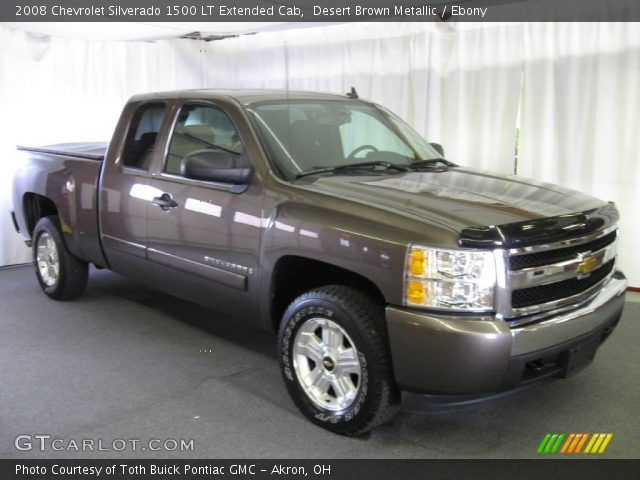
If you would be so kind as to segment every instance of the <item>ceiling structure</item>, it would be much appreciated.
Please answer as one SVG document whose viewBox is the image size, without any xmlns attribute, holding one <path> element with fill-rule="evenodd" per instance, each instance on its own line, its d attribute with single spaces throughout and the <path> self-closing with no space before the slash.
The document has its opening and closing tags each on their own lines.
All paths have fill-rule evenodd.
<svg viewBox="0 0 640 480">
<path fill-rule="evenodd" d="M 278 31 L 295 28 L 302 28 L 322 26 L 333 24 L 326 22 L 192 22 L 91 22 L 0 22 L 4 26 L 29 32 L 37 35 L 86 39 L 93 40 L 148 41 L 183 37 L 198 31 L 202 39 L 225 37 L 269 31 Z"/>
</svg>

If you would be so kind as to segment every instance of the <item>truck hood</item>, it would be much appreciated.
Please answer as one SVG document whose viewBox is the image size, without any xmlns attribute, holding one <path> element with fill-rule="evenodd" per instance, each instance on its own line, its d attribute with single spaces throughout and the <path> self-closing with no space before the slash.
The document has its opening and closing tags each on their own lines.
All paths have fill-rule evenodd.
<svg viewBox="0 0 640 480">
<path fill-rule="evenodd" d="M 468 229 L 525 223 L 531 225 L 540 224 L 539 220 L 554 217 L 564 218 L 565 230 L 568 221 L 576 224 L 585 220 L 584 215 L 568 220 L 573 214 L 601 209 L 607 203 L 576 191 L 559 186 L 514 176 L 504 177 L 474 170 L 456 167 L 442 172 L 415 171 L 400 174 L 387 172 L 383 175 L 339 175 L 311 177 L 315 179 L 308 186 L 327 193 L 377 206 L 384 209 L 411 214 L 461 232 Z M 591 225 L 589 229 L 600 228 L 604 222 L 600 221 L 598 226 Z"/>
</svg>

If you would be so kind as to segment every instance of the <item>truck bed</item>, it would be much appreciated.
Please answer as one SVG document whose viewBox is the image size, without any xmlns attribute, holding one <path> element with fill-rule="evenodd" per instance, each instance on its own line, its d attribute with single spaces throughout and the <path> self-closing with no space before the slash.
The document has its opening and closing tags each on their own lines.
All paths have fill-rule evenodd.
<svg viewBox="0 0 640 480">
<path fill-rule="evenodd" d="M 19 146 L 20 153 L 24 156 L 14 177 L 13 201 L 15 206 L 14 213 L 18 229 L 28 240 L 36 223 L 29 220 L 28 214 L 44 209 L 49 215 L 54 213 L 58 215 L 69 251 L 80 259 L 100 265 L 106 265 L 99 238 L 98 221 L 98 197 L 97 192 L 100 173 L 108 146 L 107 142 L 85 142 L 81 143 L 69 143 L 31 147 Z M 53 208 L 48 202 L 53 203 Z"/>
<path fill-rule="evenodd" d="M 67 156 L 69 157 L 86 159 L 99 161 L 103 161 L 105 156 L 108 145 L 108 142 L 83 142 L 79 143 L 67 143 L 35 147 L 21 146 L 16 147 L 18 150 Z"/>
</svg>

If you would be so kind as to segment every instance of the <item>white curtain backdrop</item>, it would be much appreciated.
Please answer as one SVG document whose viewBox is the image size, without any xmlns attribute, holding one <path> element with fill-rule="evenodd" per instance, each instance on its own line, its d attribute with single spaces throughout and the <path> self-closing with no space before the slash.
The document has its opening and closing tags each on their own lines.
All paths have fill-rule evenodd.
<svg viewBox="0 0 640 480">
<path fill-rule="evenodd" d="M 355 85 L 360 96 L 383 104 L 408 121 L 429 140 L 443 143 L 450 159 L 461 164 L 512 174 L 515 143 L 515 125 L 517 116 L 522 66 L 522 28 L 519 24 L 449 26 L 429 23 L 361 23 L 245 36 L 210 44 L 207 48 L 208 60 L 205 64 L 207 86 L 228 87 L 284 88 L 344 93 Z"/>
<path fill-rule="evenodd" d="M 14 145 L 109 139 L 123 102 L 134 93 L 166 89 L 249 87 L 315 90 L 345 93 L 354 85 L 361 96 L 384 104 L 404 118 L 429 140 L 442 143 L 453 162 L 507 174 L 513 174 L 516 124 L 521 103 L 519 174 L 567 185 L 617 203 L 622 212 L 622 263 L 633 285 L 640 286 L 640 261 L 632 257 L 632 241 L 640 232 L 634 222 L 634 207 L 640 199 L 633 186 L 639 183 L 638 149 L 640 30 L 632 24 L 513 24 L 368 23 L 339 25 L 259 34 L 209 43 L 190 40 L 151 42 L 102 42 L 56 39 L 40 39 L 0 27 L 0 129 L 0 150 L 4 168 L 0 186 L 0 213 L 10 210 L 9 188 Z M 28 261 L 29 253 L 15 233 L 6 214 L 0 214 L 0 265 Z"/>
<path fill-rule="evenodd" d="M 525 25 L 523 99 L 518 174 L 570 187 L 616 203 L 621 215 L 619 247 L 620 263 L 633 286 L 640 287 L 640 257 L 633 252 L 640 237 L 639 209 L 640 205 L 640 27 L 632 23 L 533 23 Z"/>
<path fill-rule="evenodd" d="M 30 146 L 64 142 L 97 141 L 109 141 L 121 109 L 127 98 L 136 93 L 181 88 L 199 88 L 202 84 L 200 63 L 204 60 L 195 43 L 177 40 L 150 43 L 136 42 L 107 42 L 54 38 L 42 38 L 0 26 L 0 159 L 2 167 L 0 178 L 0 265 L 16 264 L 30 261 L 30 252 L 14 229 L 9 214 L 11 207 L 11 182 L 16 163 L 15 145 Z"/>
</svg>

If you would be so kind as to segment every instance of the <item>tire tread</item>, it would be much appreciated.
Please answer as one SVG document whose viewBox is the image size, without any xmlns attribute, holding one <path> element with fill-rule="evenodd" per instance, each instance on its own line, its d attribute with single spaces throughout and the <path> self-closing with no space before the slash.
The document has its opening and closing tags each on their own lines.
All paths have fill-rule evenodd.
<svg viewBox="0 0 640 480">
<path fill-rule="evenodd" d="M 53 299 L 62 301 L 69 300 L 79 297 L 84 291 L 87 285 L 88 279 L 88 263 L 74 256 L 68 249 L 60 228 L 59 220 L 57 216 L 48 216 L 40 219 L 35 226 L 33 236 L 33 250 L 34 264 L 36 255 L 37 241 L 37 236 L 40 231 L 45 231 L 51 235 L 55 242 L 58 248 L 58 255 L 60 263 L 59 284 L 53 291 L 47 292 L 43 286 L 46 295 Z M 37 270 L 37 265 L 35 265 L 36 273 L 39 277 Z"/>
<path fill-rule="evenodd" d="M 375 428 L 390 419 L 396 412 L 399 402 L 400 395 L 394 380 L 386 326 L 383 314 L 384 306 L 381 301 L 374 297 L 351 287 L 340 285 L 327 285 L 309 291 L 296 298 L 288 308 L 284 315 L 284 320 L 281 325 L 279 339 L 286 325 L 286 321 L 301 302 L 321 299 L 334 303 L 347 312 L 363 327 L 364 332 L 371 344 L 373 359 L 368 358 L 368 364 L 375 364 L 377 369 L 377 375 L 380 380 L 369 386 L 378 390 L 372 393 L 379 399 L 378 407 L 367 413 L 368 417 L 350 430 L 338 432 L 348 436 L 359 436 Z"/>
</svg>

